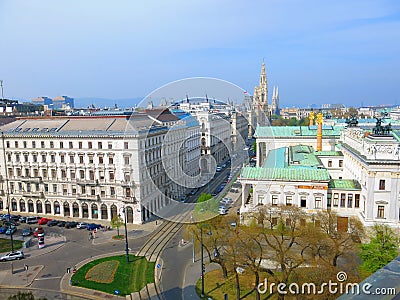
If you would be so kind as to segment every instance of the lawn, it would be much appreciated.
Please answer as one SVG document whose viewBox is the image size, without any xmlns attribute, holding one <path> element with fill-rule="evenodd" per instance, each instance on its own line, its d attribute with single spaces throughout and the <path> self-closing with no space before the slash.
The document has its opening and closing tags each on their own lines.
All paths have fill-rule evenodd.
<svg viewBox="0 0 400 300">
<path fill-rule="evenodd" d="M 10 252 L 11 250 L 11 243 L 10 239 L 8 239 L 0 238 L 0 253 L 6 252 Z M 22 247 L 23 241 L 17 240 L 14 239 L 13 242 L 14 246 L 14 250 L 21 249 Z"/>
<path fill-rule="evenodd" d="M 125 254 L 120 256 L 116 256 L 103 258 L 91 262 L 79 268 L 75 274 L 71 277 L 71 285 L 78 286 L 101 291 L 112 294 L 117 290 L 119 291 L 119 295 L 127 295 L 133 292 L 139 291 L 148 283 L 154 282 L 154 274 L 155 262 L 148 262 L 145 257 L 137 257 L 133 255 L 128 256 L 131 262 L 127 263 Z"/>
</svg>

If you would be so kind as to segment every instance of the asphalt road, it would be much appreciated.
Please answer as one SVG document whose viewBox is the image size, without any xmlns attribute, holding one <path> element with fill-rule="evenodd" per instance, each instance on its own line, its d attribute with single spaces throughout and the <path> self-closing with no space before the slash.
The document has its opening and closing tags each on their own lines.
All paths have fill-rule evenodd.
<svg viewBox="0 0 400 300">
<path fill-rule="evenodd" d="M 80 230 L 75 228 L 69 229 L 60 228 L 56 226 L 52 227 L 48 227 L 44 224 L 46 235 L 55 234 L 60 234 L 66 236 L 66 243 L 61 247 L 54 251 L 40 256 L 32 257 L 27 256 L 24 260 L 18 261 L 14 261 L 14 269 L 22 268 L 25 264 L 33 266 L 38 265 L 43 265 L 44 267 L 32 283 L 31 288 L 56 290 L 57 292 L 60 288 L 60 282 L 68 267 L 71 268 L 79 262 L 92 256 L 119 251 L 123 251 L 125 244 L 120 241 L 112 241 L 100 244 L 94 244 L 88 240 L 88 231 L 84 229 Z M 148 237 L 141 237 L 133 240 L 128 244 L 134 253 L 142 246 Z M 31 227 L 26 224 L 21 224 L 18 228 L 16 235 L 21 235 L 22 228 Z M 4 270 L 10 267 L 10 263 L 0 263 L 0 270 Z"/>
</svg>

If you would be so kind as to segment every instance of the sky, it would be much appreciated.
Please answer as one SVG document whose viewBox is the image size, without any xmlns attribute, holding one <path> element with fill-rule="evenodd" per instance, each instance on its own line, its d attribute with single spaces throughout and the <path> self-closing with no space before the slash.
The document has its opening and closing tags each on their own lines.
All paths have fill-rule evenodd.
<svg viewBox="0 0 400 300">
<path fill-rule="evenodd" d="M 266 65 L 270 100 L 274 84 L 278 85 L 281 106 L 308 106 L 312 104 L 341 103 L 348 105 L 399 104 L 400 62 L 400 1 L 394 0 L 264 0 L 240 1 L 210 0 L 170 1 L 94 0 L 0 0 L 0 78 L 4 83 L 4 98 L 31 99 L 41 96 L 95 97 L 117 99 L 144 97 L 170 82 L 192 77 L 211 77 L 230 82 L 251 94 L 258 83 L 262 60 Z"/>
</svg>

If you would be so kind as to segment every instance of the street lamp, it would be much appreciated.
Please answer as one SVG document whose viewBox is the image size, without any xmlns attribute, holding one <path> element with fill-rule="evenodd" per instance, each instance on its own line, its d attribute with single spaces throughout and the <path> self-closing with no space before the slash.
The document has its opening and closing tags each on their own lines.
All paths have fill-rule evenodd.
<svg viewBox="0 0 400 300">
<path fill-rule="evenodd" d="M 201 282 L 201 296 L 203 299 L 205 295 L 204 292 L 204 278 L 205 268 L 203 254 L 203 234 L 202 225 L 200 228 L 201 247 L 201 277 L 202 281 Z"/>
<path fill-rule="evenodd" d="M 121 211 L 124 215 L 124 221 L 125 237 L 125 245 L 126 259 L 128 263 L 129 261 L 129 249 L 128 244 L 127 227 L 127 223 L 126 210 L 124 206 L 121 210 Z M 119 216 L 120 217 L 121 217 L 120 213 Z"/>
</svg>

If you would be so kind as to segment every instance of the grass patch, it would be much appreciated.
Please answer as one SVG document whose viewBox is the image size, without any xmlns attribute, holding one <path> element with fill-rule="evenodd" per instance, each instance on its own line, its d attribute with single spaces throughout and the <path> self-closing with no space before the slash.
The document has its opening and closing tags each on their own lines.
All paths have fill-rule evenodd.
<svg viewBox="0 0 400 300">
<path fill-rule="evenodd" d="M 234 276 L 229 276 L 226 280 L 223 276 L 222 271 L 219 269 L 205 273 L 205 297 L 201 299 L 208 299 L 209 297 L 213 299 L 224 299 L 224 294 L 228 294 L 228 299 L 236 299 L 236 285 Z M 255 284 L 255 276 L 249 273 L 244 272 L 243 274 L 239 275 L 240 284 L 241 292 L 240 290 L 241 299 L 255 299 L 255 294 L 254 290 Z M 196 284 L 196 291 L 200 298 L 201 292 L 201 277 Z M 261 296 L 265 297 L 267 294 Z"/>
<path fill-rule="evenodd" d="M 155 262 L 148 262 L 145 257 L 138 257 L 133 255 L 129 255 L 129 263 L 126 262 L 126 258 L 125 254 L 120 256 L 116 256 L 103 258 L 91 262 L 79 268 L 75 274 L 71 277 L 71 285 L 102 291 L 113 295 L 116 290 L 119 290 L 119 295 L 127 295 L 133 292 L 139 291 L 148 283 L 154 282 L 154 274 Z"/>
<path fill-rule="evenodd" d="M 10 239 L 8 239 L 0 238 L 0 253 L 6 252 L 10 252 L 11 250 L 11 243 Z M 23 244 L 23 241 L 13 239 L 14 250 L 21 249 Z"/>
</svg>

